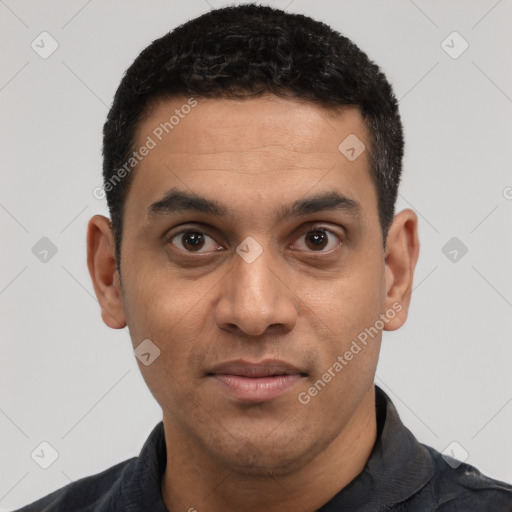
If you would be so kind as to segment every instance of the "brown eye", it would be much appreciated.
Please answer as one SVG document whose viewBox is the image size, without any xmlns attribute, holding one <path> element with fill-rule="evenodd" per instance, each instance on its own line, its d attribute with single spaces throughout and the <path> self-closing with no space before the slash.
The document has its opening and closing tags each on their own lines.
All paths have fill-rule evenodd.
<svg viewBox="0 0 512 512">
<path fill-rule="evenodd" d="M 188 232 L 180 236 L 182 244 L 187 250 L 196 251 L 200 250 L 204 245 L 205 242 L 203 234 L 198 232 Z"/>
<path fill-rule="evenodd" d="M 215 251 L 218 244 L 209 236 L 202 232 L 194 230 L 187 230 L 176 234 L 171 238 L 170 243 L 182 251 L 191 252 L 201 252 Z"/>
<path fill-rule="evenodd" d="M 341 243 L 341 238 L 337 234 L 330 230 L 321 228 L 323 229 L 316 229 L 310 230 L 303 234 L 294 245 L 293 249 L 309 252 L 323 252 L 327 253 L 337 248 Z"/>
<path fill-rule="evenodd" d="M 315 250 L 322 250 L 328 243 L 328 237 L 325 231 L 320 230 L 317 230 L 306 233 L 306 244 L 310 249 Z"/>
</svg>

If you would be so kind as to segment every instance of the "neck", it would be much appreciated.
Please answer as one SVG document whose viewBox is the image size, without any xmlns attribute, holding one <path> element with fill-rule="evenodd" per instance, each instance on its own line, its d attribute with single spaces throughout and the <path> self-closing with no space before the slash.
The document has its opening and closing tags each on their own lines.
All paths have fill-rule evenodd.
<svg viewBox="0 0 512 512">
<path fill-rule="evenodd" d="M 228 512 L 242 510 L 246 512 L 295 512 L 298 508 L 307 512 L 313 512 L 329 501 L 362 471 L 369 457 L 376 440 L 377 432 L 375 405 L 375 393 L 373 386 L 348 423 L 335 439 L 319 454 L 305 465 L 298 464 L 293 470 L 285 474 L 245 475 L 219 464 L 208 456 L 201 447 L 170 419 L 164 417 L 164 424 L 167 452 L 167 465 L 162 481 L 162 494 L 164 503 L 170 512 L 189 511 Z"/>
</svg>

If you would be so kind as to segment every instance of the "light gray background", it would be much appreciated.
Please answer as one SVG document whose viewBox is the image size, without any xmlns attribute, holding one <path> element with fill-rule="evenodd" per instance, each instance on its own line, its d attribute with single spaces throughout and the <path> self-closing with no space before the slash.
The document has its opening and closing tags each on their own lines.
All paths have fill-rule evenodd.
<svg viewBox="0 0 512 512">
<path fill-rule="evenodd" d="M 106 203 L 93 198 L 92 190 L 101 184 L 101 132 L 107 110 L 123 72 L 148 43 L 184 21 L 223 4 L 220 0 L 162 1 L 28 1 L 0 0 L 0 63 L 1 157 L 0 219 L 2 230 L 0 297 L 2 324 L 0 383 L 0 510 L 12 510 L 83 476 L 96 473 L 137 454 L 150 431 L 161 418 L 161 412 L 140 375 L 126 330 L 111 331 L 102 323 L 85 262 L 85 233 L 87 220 L 95 213 L 106 213 Z M 399 101 L 406 135 L 405 171 L 398 208 L 412 207 L 420 217 L 421 250 L 409 320 L 399 332 L 385 334 L 376 381 L 392 397 L 405 423 L 420 440 L 442 451 L 455 440 L 469 453 L 468 461 L 492 477 L 512 482 L 512 380 L 510 372 L 512 316 L 512 174 L 510 170 L 512 134 L 511 0 L 447 1 L 333 1 L 277 0 L 271 4 L 324 21 L 352 39 L 380 65 L 392 83 Z M 49 469 L 41 469 L 29 455 L 44 440 L 57 450 L 59 457 Z M 30 46 L 42 31 L 48 31 L 60 46 L 48 59 L 42 59 Z M 470 45 L 456 60 L 446 53 L 441 43 L 456 30 Z M 59 251 L 44 264 L 31 251 L 40 238 L 49 237 Z M 468 247 L 468 253 L 453 263 L 441 250 L 454 235 Z M 448 39 L 452 53 L 463 47 L 461 39 Z"/>
</svg>

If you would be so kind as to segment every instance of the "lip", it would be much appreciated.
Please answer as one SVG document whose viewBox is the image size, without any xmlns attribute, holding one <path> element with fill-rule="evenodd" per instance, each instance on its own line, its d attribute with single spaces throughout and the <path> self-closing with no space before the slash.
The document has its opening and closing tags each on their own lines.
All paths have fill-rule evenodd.
<svg viewBox="0 0 512 512">
<path fill-rule="evenodd" d="M 242 360 L 229 361 L 214 367 L 206 374 L 219 384 L 223 391 L 235 399 L 246 402 L 259 403 L 275 399 L 283 394 L 297 384 L 306 374 L 291 364 L 278 360 L 267 359 L 263 361 L 255 363 Z"/>
</svg>

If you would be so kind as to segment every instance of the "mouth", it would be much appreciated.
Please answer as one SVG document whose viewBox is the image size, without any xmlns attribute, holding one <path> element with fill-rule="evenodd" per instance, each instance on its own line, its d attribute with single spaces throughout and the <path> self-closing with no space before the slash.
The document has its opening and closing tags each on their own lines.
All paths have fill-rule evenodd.
<svg viewBox="0 0 512 512">
<path fill-rule="evenodd" d="M 282 395 L 308 375 L 291 364 L 282 361 L 269 359 L 256 363 L 240 360 L 225 362 L 213 368 L 205 375 L 219 384 L 221 390 L 237 400 L 245 402 L 258 403 L 272 400 Z"/>
</svg>

